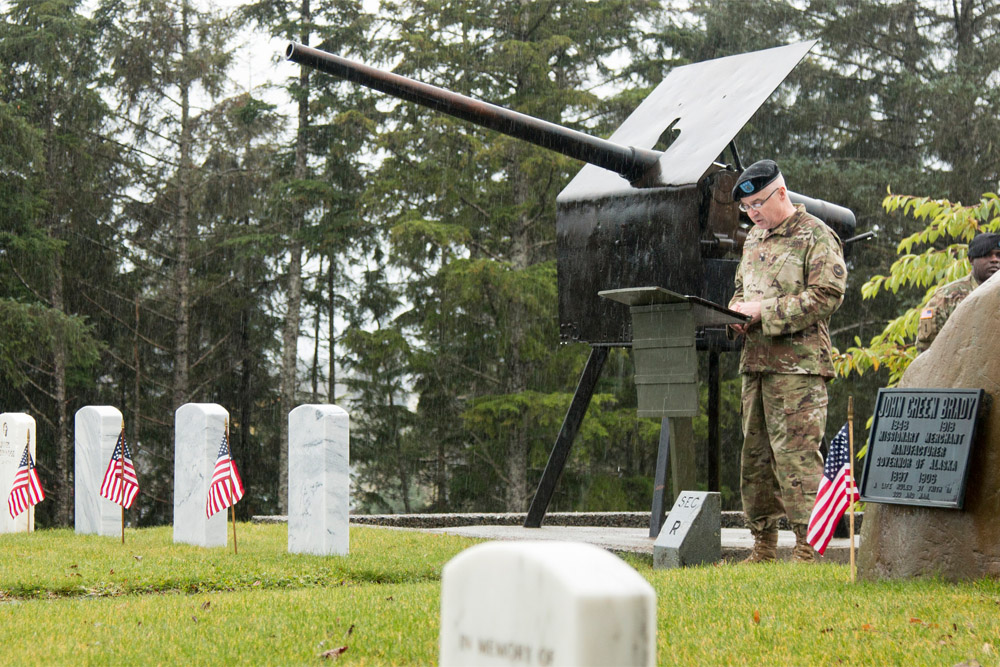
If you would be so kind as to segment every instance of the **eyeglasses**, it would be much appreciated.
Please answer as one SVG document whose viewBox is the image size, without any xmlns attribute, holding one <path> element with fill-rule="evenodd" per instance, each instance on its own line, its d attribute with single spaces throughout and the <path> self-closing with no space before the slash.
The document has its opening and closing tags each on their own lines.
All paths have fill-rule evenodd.
<svg viewBox="0 0 1000 667">
<path fill-rule="evenodd" d="M 743 212 L 748 212 L 751 210 L 755 211 L 760 210 L 770 197 L 774 195 L 781 188 L 779 187 L 774 190 L 766 197 L 761 201 L 756 203 L 750 204 L 739 204 L 738 209 Z"/>
</svg>

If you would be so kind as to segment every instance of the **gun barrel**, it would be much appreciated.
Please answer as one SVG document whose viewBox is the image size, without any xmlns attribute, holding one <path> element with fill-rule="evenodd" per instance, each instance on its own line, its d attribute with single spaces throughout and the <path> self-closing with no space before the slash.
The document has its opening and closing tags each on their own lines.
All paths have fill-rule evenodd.
<svg viewBox="0 0 1000 667">
<path fill-rule="evenodd" d="M 856 227 L 856 218 L 854 212 L 842 206 L 789 191 L 788 196 L 793 203 L 805 205 L 807 211 L 819 218 L 836 231 L 842 239 L 852 235 Z"/>
<path fill-rule="evenodd" d="M 549 122 L 408 78 L 365 65 L 299 43 L 290 43 L 286 50 L 286 59 L 317 70 L 470 122 L 618 173 L 632 183 L 641 182 L 646 174 L 657 167 L 661 152 L 624 146 Z"/>
</svg>

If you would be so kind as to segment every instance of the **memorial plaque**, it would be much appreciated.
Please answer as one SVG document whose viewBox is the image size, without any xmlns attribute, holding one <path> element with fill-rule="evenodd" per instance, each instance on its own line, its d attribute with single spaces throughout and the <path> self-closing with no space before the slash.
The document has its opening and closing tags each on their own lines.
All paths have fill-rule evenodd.
<svg viewBox="0 0 1000 667">
<path fill-rule="evenodd" d="M 974 441 L 977 418 L 984 394 L 982 389 L 879 389 L 860 489 L 861 501 L 959 509 L 963 506 L 970 454 Z"/>
</svg>

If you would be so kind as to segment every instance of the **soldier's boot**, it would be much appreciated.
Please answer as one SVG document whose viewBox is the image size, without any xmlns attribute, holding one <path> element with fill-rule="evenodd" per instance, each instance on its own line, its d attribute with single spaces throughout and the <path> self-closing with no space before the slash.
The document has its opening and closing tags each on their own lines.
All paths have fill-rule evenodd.
<svg viewBox="0 0 1000 667">
<path fill-rule="evenodd" d="M 774 561 L 777 556 L 777 547 L 778 535 L 777 530 L 762 532 L 753 532 L 754 541 L 754 545 L 750 555 L 740 563 L 757 563 Z"/>
<path fill-rule="evenodd" d="M 810 563 L 815 562 L 815 550 L 806 540 L 808 529 L 807 524 L 794 524 L 793 528 L 796 538 L 796 544 L 793 550 L 792 559 L 790 559 L 794 562 Z"/>
</svg>

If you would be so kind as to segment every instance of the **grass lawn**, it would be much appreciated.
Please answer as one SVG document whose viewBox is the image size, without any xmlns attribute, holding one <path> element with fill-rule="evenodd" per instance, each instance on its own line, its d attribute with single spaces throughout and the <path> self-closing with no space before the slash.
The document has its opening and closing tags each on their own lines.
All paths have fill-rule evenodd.
<svg viewBox="0 0 1000 667">
<path fill-rule="evenodd" d="M 229 664 L 293 665 L 337 663 L 355 665 L 432 664 L 436 662 L 441 567 L 474 540 L 455 537 L 364 527 L 351 527 L 351 554 L 345 558 L 288 555 L 285 525 L 238 524 L 239 553 L 173 544 L 171 527 L 126 531 L 126 545 L 113 538 L 75 535 L 70 529 L 0 536 L 0 664 Z M 658 595 L 658 659 L 662 665 L 915 665 L 1000 664 L 1000 582 L 993 580 L 956 584 L 930 580 L 849 585 L 846 565 L 797 566 L 787 563 L 737 567 L 729 565 L 654 572 L 649 558 L 627 557 L 628 562 L 650 581 Z"/>
</svg>

